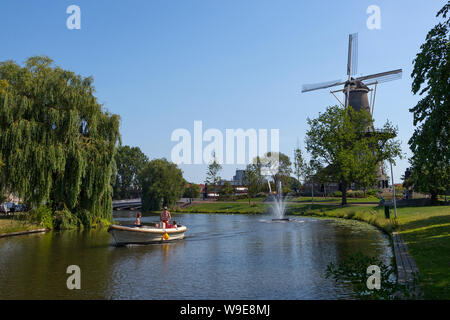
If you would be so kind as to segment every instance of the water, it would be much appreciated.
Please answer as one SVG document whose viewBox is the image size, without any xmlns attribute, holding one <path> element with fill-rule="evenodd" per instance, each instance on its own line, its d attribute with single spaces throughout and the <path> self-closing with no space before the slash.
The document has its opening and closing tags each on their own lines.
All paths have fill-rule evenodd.
<svg viewBox="0 0 450 320">
<path fill-rule="evenodd" d="M 282 189 L 282 185 L 281 181 L 278 181 L 277 190 L 277 195 L 272 197 L 273 201 L 272 208 L 273 218 L 276 219 L 280 220 L 285 218 L 286 204 L 287 199 L 288 201 L 288 197 L 283 197 Z"/>
<path fill-rule="evenodd" d="M 175 243 L 138 246 L 113 247 L 111 235 L 104 230 L 52 232 L 46 234 L 15 237 L 0 239 L 0 299 L 223 299 L 331 299 L 352 298 L 351 289 L 324 278 L 324 272 L 329 262 L 339 262 L 348 254 L 362 251 L 367 254 L 378 255 L 388 264 L 392 255 L 387 237 L 371 226 L 360 222 L 296 217 L 290 222 L 271 222 L 272 216 L 248 215 L 192 214 L 188 215 L 174 215 L 175 220 L 188 226 L 187 238 Z M 68 290 L 66 286 L 66 268 L 73 264 L 81 267 L 81 290 Z M 134 220 L 135 212 L 122 212 L 115 218 L 123 224 L 129 224 Z M 142 223 L 150 223 L 159 219 L 155 216 L 143 216 Z"/>
</svg>

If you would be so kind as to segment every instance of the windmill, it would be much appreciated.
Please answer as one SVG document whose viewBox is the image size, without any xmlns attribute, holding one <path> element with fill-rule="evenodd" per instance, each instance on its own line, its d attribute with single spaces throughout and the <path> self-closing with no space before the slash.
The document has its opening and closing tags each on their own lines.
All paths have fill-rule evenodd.
<svg viewBox="0 0 450 320">
<path fill-rule="evenodd" d="M 402 69 L 398 69 L 359 77 L 355 77 L 358 71 L 358 33 L 349 34 L 347 69 L 347 81 L 337 80 L 313 84 L 309 84 L 303 85 L 302 93 L 316 90 L 345 85 L 342 89 L 335 90 L 330 92 L 338 101 L 343 106 L 350 106 L 357 111 L 363 109 L 369 113 L 373 117 L 374 106 L 377 86 L 378 84 L 399 79 L 402 77 Z M 378 167 L 378 188 L 388 188 L 388 184 L 381 162 Z M 376 130 L 372 127 L 368 127 L 367 131 L 372 134 L 385 134 L 380 130 Z M 345 99 L 343 104 L 334 93 L 343 92 Z M 370 101 L 368 96 L 370 91 Z"/>
<path fill-rule="evenodd" d="M 373 118 L 373 111 L 375 102 L 376 90 L 378 84 L 399 79 L 402 77 L 402 69 L 398 69 L 354 78 L 358 71 L 358 34 L 354 33 L 349 35 L 347 71 L 347 75 L 348 77 L 346 81 L 341 80 L 337 80 L 313 84 L 309 84 L 303 85 L 302 93 L 316 90 L 329 88 L 344 85 L 343 89 L 334 90 L 330 92 L 338 101 L 342 106 L 350 106 L 358 111 L 364 108 Z M 344 93 L 345 99 L 343 104 L 335 94 L 341 91 Z M 368 93 L 371 93 L 369 101 Z M 375 86 L 372 90 L 370 86 Z"/>
</svg>

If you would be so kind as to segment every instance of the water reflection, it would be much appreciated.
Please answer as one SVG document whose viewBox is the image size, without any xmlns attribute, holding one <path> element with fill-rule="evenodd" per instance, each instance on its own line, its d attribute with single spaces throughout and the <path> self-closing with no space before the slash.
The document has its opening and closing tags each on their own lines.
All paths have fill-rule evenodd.
<svg viewBox="0 0 450 320">
<path fill-rule="evenodd" d="M 374 228 L 363 223 L 350 221 L 298 218 L 288 223 L 270 221 L 270 217 L 251 215 L 177 215 L 175 219 L 189 227 L 185 240 L 164 244 L 113 247 L 110 235 L 104 230 L 53 232 L 46 234 L 0 239 L 0 298 L 59 299 L 261 299 L 324 299 L 351 298 L 351 289 L 323 278 L 327 263 L 341 261 L 347 254 L 362 251 L 367 254 L 378 255 L 388 264 L 391 256 L 388 239 Z M 66 286 L 66 267 L 72 264 L 80 266 L 82 274 L 82 290 L 68 290 Z M 122 212 L 115 217 L 124 225 L 134 221 L 135 212 Z M 141 222 L 150 223 L 157 221 L 158 216 L 144 216 Z"/>
</svg>

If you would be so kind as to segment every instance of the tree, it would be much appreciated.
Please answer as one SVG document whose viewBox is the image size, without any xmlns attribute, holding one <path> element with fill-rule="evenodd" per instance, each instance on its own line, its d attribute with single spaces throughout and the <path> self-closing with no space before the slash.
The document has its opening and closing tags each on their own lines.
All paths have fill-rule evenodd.
<svg viewBox="0 0 450 320">
<path fill-rule="evenodd" d="M 185 198 L 199 198 L 200 196 L 200 186 L 197 184 L 190 183 L 188 187 L 185 190 L 183 196 Z"/>
<path fill-rule="evenodd" d="M 294 173 L 297 182 L 294 182 L 291 187 L 298 193 L 300 191 L 301 185 L 301 178 L 304 174 L 305 168 L 305 161 L 304 161 L 301 149 L 298 146 L 294 151 Z"/>
<path fill-rule="evenodd" d="M 252 164 L 248 164 L 244 173 L 243 178 L 243 183 L 247 188 L 247 192 L 249 204 L 251 204 L 251 198 L 256 197 L 257 193 L 261 191 L 263 183 L 264 183 L 264 178 L 261 173 L 261 163 L 259 157 L 256 157 Z"/>
<path fill-rule="evenodd" d="M 147 156 L 141 151 L 139 147 L 122 146 L 117 148 L 117 152 L 115 157 L 117 170 L 116 180 L 114 186 L 114 199 L 130 199 L 139 197 L 141 193 L 142 187 L 139 182 L 138 177 L 139 173 L 148 161 Z"/>
<path fill-rule="evenodd" d="M 219 198 L 222 200 L 228 200 L 233 198 L 234 196 L 234 189 L 230 182 L 226 181 L 222 187 Z"/>
<path fill-rule="evenodd" d="M 373 121 L 370 115 L 364 110 L 357 111 L 351 107 L 329 106 L 324 113 L 320 113 L 318 119 L 306 119 L 310 127 L 306 136 L 307 149 L 311 154 L 315 162 L 324 167 L 328 167 L 328 172 L 342 187 L 342 205 L 347 203 L 347 196 L 346 192 L 350 183 L 368 179 L 375 185 L 377 163 L 385 159 L 393 159 L 400 155 L 400 142 L 391 139 L 396 136 L 396 131 L 388 121 L 382 130 L 368 132 L 367 128 L 373 127 Z"/>
<path fill-rule="evenodd" d="M 305 182 L 308 179 L 311 185 L 311 192 L 312 202 L 314 202 L 314 184 L 317 183 L 317 176 L 318 172 L 321 167 L 321 164 L 315 159 L 310 159 L 309 163 L 305 163 L 304 169 L 303 173 L 305 178 Z M 306 190 L 304 191 L 308 191 L 310 190 Z"/>
<path fill-rule="evenodd" d="M 66 217 L 75 224 L 88 226 L 102 219 L 112 220 L 112 191 L 111 180 L 114 175 L 116 146 L 120 139 L 119 128 L 119 116 L 104 111 L 94 95 L 93 78 L 85 78 L 72 72 L 52 65 L 53 61 L 46 56 L 37 56 L 27 59 L 23 68 L 12 61 L 0 62 L 0 142 L 0 153 L 5 164 L 0 174 L 0 192 L 8 191 L 20 196 L 29 208 L 36 208 L 45 203 L 50 204 L 55 217 L 59 216 L 63 209 Z"/>
<path fill-rule="evenodd" d="M 139 180 L 142 186 L 142 193 L 141 197 L 142 201 L 142 207 L 144 211 L 159 210 L 164 206 L 172 207 L 181 198 L 183 194 L 186 182 L 183 177 L 181 169 L 180 170 L 176 164 L 169 162 L 165 158 L 161 159 L 156 159 L 147 163 L 139 174 Z"/>
<path fill-rule="evenodd" d="M 412 88 L 414 94 L 424 95 L 422 99 L 409 111 L 414 113 L 414 125 L 417 126 L 409 142 L 410 148 L 413 154 L 410 160 L 413 169 L 411 178 L 414 182 L 414 186 L 417 191 L 431 193 L 431 200 L 436 200 L 439 193 L 444 193 L 450 189 L 450 103 L 449 99 L 450 85 L 450 65 L 449 61 L 450 53 L 450 43 L 448 38 L 450 31 L 450 17 L 446 20 L 439 23 L 427 34 L 426 41 L 414 60 L 414 68 L 411 75 L 413 79 Z M 437 17 L 441 16 L 445 19 L 450 10 L 450 3 L 448 3 L 437 13 Z"/>
<path fill-rule="evenodd" d="M 208 165 L 207 176 L 206 182 L 211 186 L 212 186 L 213 192 L 216 192 L 216 187 L 220 181 L 222 179 L 221 178 L 218 174 L 222 167 L 217 161 L 215 153 L 214 153 L 213 157 L 213 161 Z"/>
<path fill-rule="evenodd" d="M 291 162 L 288 156 L 280 152 L 267 152 L 264 157 L 260 159 L 262 166 L 264 170 L 264 175 L 269 175 L 273 179 L 275 186 L 278 186 L 278 183 L 281 182 L 283 186 L 289 186 L 289 178 L 291 174 L 292 170 L 291 166 L 292 166 Z"/>
</svg>

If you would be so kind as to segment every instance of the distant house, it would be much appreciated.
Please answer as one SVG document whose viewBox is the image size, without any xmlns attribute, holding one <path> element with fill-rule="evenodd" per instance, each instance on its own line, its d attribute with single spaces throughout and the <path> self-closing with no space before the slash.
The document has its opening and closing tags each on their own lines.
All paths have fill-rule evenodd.
<svg viewBox="0 0 450 320">
<path fill-rule="evenodd" d="M 201 188 L 201 196 L 203 199 L 210 198 L 218 198 L 220 194 L 222 189 L 226 182 L 230 183 L 233 187 L 235 192 L 235 196 L 246 195 L 248 191 L 247 187 L 243 186 L 243 182 L 245 170 L 237 169 L 235 174 L 232 180 L 221 179 L 218 183 L 214 190 L 208 189 L 208 185 L 200 184 Z"/>
<path fill-rule="evenodd" d="M 245 172 L 245 170 L 243 170 L 237 169 L 235 175 L 233 177 L 233 181 L 232 185 L 243 185 L 244 176 Z"/>
</svg>

